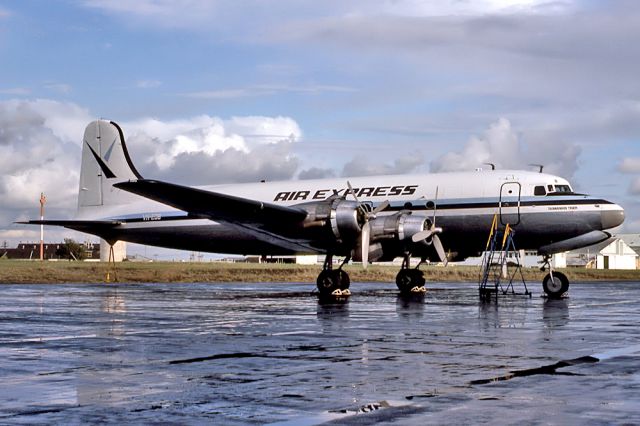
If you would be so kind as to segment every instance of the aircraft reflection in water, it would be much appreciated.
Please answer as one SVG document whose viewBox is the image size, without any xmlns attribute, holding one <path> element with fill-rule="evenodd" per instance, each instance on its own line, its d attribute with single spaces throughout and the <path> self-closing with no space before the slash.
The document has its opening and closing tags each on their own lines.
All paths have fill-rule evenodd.
<svg viewBox="0 0 640 426">
<path fill-rule="evenodd" d="M 99 120 L 88 124 L 84 134 L 77 216 L 72 220 L 35 220 L 24 223 L 57 225 L 96 235 L 113 244 L 118 240 L 170 248 L 220 253 L 266 255 L 325 254 L 327 258 L 316 282 L 321 295 L 348 296 L 350 280 L 342 265 L 351 260 L 367 263 L 403 257 L 405 261 L 395 280 L 401 292 L 422 291 L 425 281 L 422 272 L 410 265 L 410 257 L 443 262 L 479 255 L 484 249 L 494 215 L 498 214 L 502 228 L 508 223 L 516 230 L 518 249 L 535 250 L 547 260 L 551 254 L 599 243 L 612 236 L 605 230 L 621 225 L 625 213 L 619 205 L 603 199 L 574 193 L 569 182 L 559 176 L 523 171 L 498 170 L 435 174 L 357 177 L 343 180 L 332 179 L 224 185 L 196 188 L 143 178 L 132 163 L 121 128 L 114 122 Z M 543 281 L 545 293 L 558 297 L 568 289 L 568 281 L 562 273 L 555 272 Z M 340 267 L 333 268 L 333 256 L 343 256 L 345 260 Z"/>
</svg>

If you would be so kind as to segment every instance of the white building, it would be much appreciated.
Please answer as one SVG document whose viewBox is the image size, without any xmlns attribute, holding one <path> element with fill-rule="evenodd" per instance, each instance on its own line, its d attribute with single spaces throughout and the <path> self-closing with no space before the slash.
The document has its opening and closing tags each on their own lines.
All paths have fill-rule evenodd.
<svg viewBox="0 0 640 426">
<path fill-rule="evenodd" d="M 569 266 L 580 266 L 597 269 L 629 269 L 633 270 L 637 269 L 638 254 L 621 238 L 614 238 L 592 246 L 569 252 L 567 262 Z"/>
<path fill-rule="evenodd" d="M 620 234 L 616 237 L 620 238 L 639 255 L 636 261 L 636 269 L 640 269 L 640 234 Z"/>
</svg>

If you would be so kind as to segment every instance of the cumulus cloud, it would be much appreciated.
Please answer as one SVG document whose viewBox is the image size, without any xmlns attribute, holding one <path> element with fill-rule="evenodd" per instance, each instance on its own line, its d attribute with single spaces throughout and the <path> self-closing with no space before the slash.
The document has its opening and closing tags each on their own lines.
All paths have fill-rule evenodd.
<svg viewBox="0 0 640 426">
<path fill-rule="evenodd" d="M 413 172 L 425 162 L 421 156 L 417 155 L 415 156 L 397 158 L 392 164 L 385 164 L 375 163 L 366 158 L 360 156 L 356 157 L 344 165 L 342 173 L 343 177 L 356 176 L 387 175 L 396 174 L 405 174 Z"/>
<path fill-rule="evenodd" d="M 57 194 L 50 201 L 52 206 L 63 208 L 74 202 L 79 172 L 78 168 L 80 153 L 78 147 L 84 127 L 90 118 L 87 112 L 73 104 L 42 100 L 30 101 L 11 101 L 0 102 L 0 145 L 4 153 L 0 158 L 0 167 L 3 171 L 0 181 L 0 196 L 3 200 L 3 208 L 20 209 L 35 204 L 41 191 Z"/>
<path fill-rule="evenodd" d="M 208 184 L 222 182 L 248 182 L 262 180 L 292 179 L 300 165 L 299 160 L 292 153 L 292 148 L 303 135 L 294 119 L 286 117 L 233 117 L 228 120 L 203 115 L 177 120 L 142 119 L 137 121 L 121 123 L 133 160 L 145 176 L 191 184 Z M 47 197 L 46 213 L 48 218 L 70 218 L 74 215 L 77 198 L 82 138 L 85 126 L 95 118 L 85 109 L 75 104 L 41 99 L 37 100 L 13 100 L 0 102 L 0 144 L 3 154 L 0 158 L 0 169 L 4 171 L 0 177 L 0 239 L 26 239 L 34 236 L 34 230 L 16 230 L 13 221 L 37 218 L 40 193 L 44 192 Z M 69 235 L 68 231 L 60 231 L 59 235 Z"/>
<path fill-rule="evenodd" d="M 336 174 L 334 170 L 315 167 L 311 167 L 311 168 L 303 170 L 298 174 L 298 179 L 303 180 L 330 178 L 335 177 Z"/>
<path fill-rule="evenodd" d="M 48 198 L 45 210 L 47 217 L 67 218 L 72 216 L 75 210 L 79 175 L 80 151 L 79 147 L 83 129 L 90 117 L 86 110 L 73 104 L 44 100 L 12 100 L 0 102 L 0 168 L 3 172 L 0 176 L 0 239 L 15 243 L 19 241 L 35 241 L 39 229 L 16 229 L 12 221 L 38 218 L 40 193 L 44 192 Z M 63 233 L 54 230 L 47 233 L 54 238 L 62 238 Z"/>
<path fill-rule="evenodd" d="M 496 122 L 491 124 L 482 137 L 473 136 L 460 152 L 448 152 L 431 162 L 431 172 L 472 170 L 486 163 L 493 163 L 498 168 L 509 168 L 520 169 L 531 168 L 530 164 L 543 164 L 545 172 L 571 177 L 577 169 L 577 160 L 581 150 L 576 144 L 564 144 L 554 140 L 542 139 L 536 140 L 530 144 L 523 143 L 507 118 L 501 118 Z"/>
<path fill-rule="evenodd" d="M 632 157 L 630 158 L 624 158 L 618 166 L 618 171 L 625 173 L 640 173 L 640 157 Z"/>
<path fill-rule="evenodd" d="M 271 180 L 275 177 L 291 178 L 298 163 L 289 151 L 292 145 L 301 138 L 302 132 L 294 120 L 287 117 L 264 117 L 258 116 L 236 117 L 226 120 L 216 117 L 202 115 L 187 119 L 164 121 L 149 119 L 125 123 L 121 123 L 128 141 L 128 146 L 143 165 L 141 168 L 159 177 L 174 178 L 186 183 L 198 184 L 225 182 L 245 182 L 263 178 Z"/>
</svg>

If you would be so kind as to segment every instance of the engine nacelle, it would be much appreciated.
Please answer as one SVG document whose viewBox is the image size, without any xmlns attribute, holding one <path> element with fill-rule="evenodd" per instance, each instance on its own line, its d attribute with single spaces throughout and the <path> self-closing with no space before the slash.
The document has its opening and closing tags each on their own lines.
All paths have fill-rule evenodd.
<svg viewBox="0 0 640 426">
<path fill-rule="evenodd" d="M 371 241 L 386 240 L 392 239 L 401 242 L 410 242 L 412 236 L 428 228 L 429 220 L 425 215 L 401 212 L 396 214 L 384 216 L 380 216 L 370 221 L 371 231 Z"/>
<path fill-rule="evenodd" d="M 334 238 L 337 243 L 341 244 L 345 242 L 354 242 L 360 233 L 362 228 L 363 218 L 360 217 L 360 213 L 357 202 L 340 198 L 336 198 L 314 203 L 309 203 L 297 205 L 297 207 L 305 209 L 309 214 L 303 223 L 304 229 L 322 229 L 329 230 L 330 236 Z"/>
<path fill-rule="evenodd" d="M 369 261 L 390 260 L 402 255 L 407 250 L 412 251 L 426 247 L 430 243 L 424 241 L 415 243 L 411 240 L 412 236 L 428 228 L 430 224 L 430 220 L 427 216 L 420 214 L 413 214 L 409 212 L 402 212 L 390 215 L 381 215 L 370 221 L 371 231 L 369 250 Z M 354 250 L 354 261 L 360 261 L 360 249 Z"/>
</svg>

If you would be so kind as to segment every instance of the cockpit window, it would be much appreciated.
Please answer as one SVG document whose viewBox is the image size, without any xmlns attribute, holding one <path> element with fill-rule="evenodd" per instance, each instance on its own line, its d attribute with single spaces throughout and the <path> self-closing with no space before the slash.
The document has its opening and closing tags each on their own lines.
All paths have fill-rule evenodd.
<svg viewBox="0 0 640 426">
<path fill-rule="evenodd" d="M 575 195 L 569 185 L 563 184 L 565 185 L 546 185 L 546 195 L 550 196 L 557 195 Z M 543 186 L 535 186 L 534 189 L 534 195 L 545 195 Z"/>
<path fill-rule="evenodd" d="M 572 191 L 569 185 L 555 185 L 555 192 L 560 193 L 571 193 Z"/>
<path fill-rule="evenodd" d="M 544 186 L 535 186 L 534 191 L 534 195 L 537 196 L 541 196 L 546 195 L 546 191 Z"/>
</svg>

